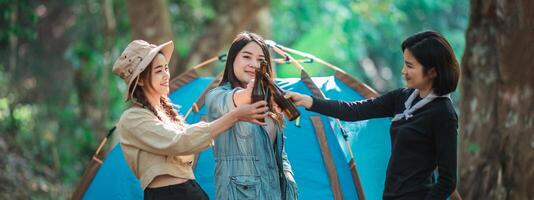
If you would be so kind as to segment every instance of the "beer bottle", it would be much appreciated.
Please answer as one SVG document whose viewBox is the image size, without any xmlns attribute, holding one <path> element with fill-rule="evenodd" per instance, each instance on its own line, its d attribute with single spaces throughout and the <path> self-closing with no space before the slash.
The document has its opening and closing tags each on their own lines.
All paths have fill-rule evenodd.
<svg viewBox="0 0 534 200">
<path fill-rule="evenodd" d="M 265 93 L 265 99 L 267 102 L 267 107 L 271 109 L 272 111 L 272 107 L 270 99 L 271 99 L 272 93 L 270 89 L 269 90 L 268 85 L 263 74 L 268 74 L 268 64 L 266 60 L 262 60 L 260 63 L 260 68 L 262 85 L 263 85 Z"/>
<path fill-rule="evenodd" d="M 300 112 L 297 110 L 296 106 L 291 100 L 284 98 L 285 92 L 275 84 L 274 80 L 272 80 L 268 73 L 264 73 L 263 77 L 270 90 L 271 91 L 275 101 L 279 106 L 290 121 L 296 120 L 295 119 L 300 116 Z"/>
<path fill-rule="evenodd" d="M 266 100 L 267 97 L 266 92 L 267 87 L 266 89 L 264 82 L 263 77 L 260 70 L 256 69 L 255 72 L 255 82 L 252 89 L 251 100 L 252 103 L 254 103 L 262 100 Z M 264 119 L 258 119 L 258 121 L 262 122 L 266 122 L 265 121 Z"/>
</svg>

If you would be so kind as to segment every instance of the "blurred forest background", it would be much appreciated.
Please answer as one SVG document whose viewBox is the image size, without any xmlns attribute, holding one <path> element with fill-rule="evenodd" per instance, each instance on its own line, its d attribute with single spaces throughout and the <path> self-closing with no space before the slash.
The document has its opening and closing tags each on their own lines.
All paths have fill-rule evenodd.
<svg viewBox="0 0 534 200">
<path fill-rule="evenodd" d="M 158 44 L 173 39 L 176 49 L 171 64 L 171 76 L 176 76 L 187 69 L 209 58 L 225 53 L 235 35 L 244 30 L 252 31 L 285 46 L 311 53 L 341 68 L 381 93 L 404 86 L 400 74 L 403 59 L 400 44 L 408 35 L 428 29 L 439 31 L 449 39 L 462 66 L 461 88 L 453 95 L 461 119 L 460 130 L 460 150 L 459 191 L 467 199 L 534 199 L 533 193 L 526 186 L 534 184 L 533 99 L 534 59 L 534 4 L 528 0 L 507 1 L 501 0 L 443 0 L 439 1 L 425 0 L 331 0 L 327 1 L 313 0 L 151 0 L 76 0 L 62 1 L 0 0 L 0 199 L 67 199 L 78 182 L 86 164 L 106 130 L 112 127 L 125 107 L 122 100 L 125 84 L 110 72 L 114 61 L 132 39 L 142 39 Z M 327 76 L 335 73 L 318 63 L 303 65 L 312 76 Z M 298 73 L 291 65 L 277 65 L 277 77 L 297 77 Z M 223 64 L 219 63 L 203 73 L 214 75 L 222 70 Z"/>
</svg>

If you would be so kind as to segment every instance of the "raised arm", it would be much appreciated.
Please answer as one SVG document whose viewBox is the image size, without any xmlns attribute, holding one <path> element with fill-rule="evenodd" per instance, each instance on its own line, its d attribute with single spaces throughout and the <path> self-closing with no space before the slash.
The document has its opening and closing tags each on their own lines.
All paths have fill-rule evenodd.
<svg viewBox="0 0 534 200">
<path fill-rule="evenodd" d="M 373 118 L 390 117 L 394 116 L 395 101 L 399 94 L 400 90 L 396 90 L 379 97 L 360 101 L 355 101 L 351 102 L 338 100 L 329 100 L 321 99 L 293 92 L 287 92 L 285 97 L 294 101 L 297 105 L 301 105 L 310 110 L 321 114 L 337 118 L 346 121 L 356 121 L 369 119 Z"/>
<path fill-rule="evenodd" d="M 212 139 L 216 137 L 239 121 L 257 122 L 257 118 L 265 118 L 267 109 L 265 100 L 251 104 L 241 105 L 222 115 L 216 120 L 209 123 L 201 122 L 192 125 L 178 124 L 166 124 L 159 120 L 148 110 L 139 108 L 130 110 L 122 117 L 118 127 L 126 130 L 128 134 L 123 136 L 123 143 L 133 145 L 150 152 L 165 155 L 186 155 L 198 152 L 207 148 L 211 143 Z"/>
</svg>

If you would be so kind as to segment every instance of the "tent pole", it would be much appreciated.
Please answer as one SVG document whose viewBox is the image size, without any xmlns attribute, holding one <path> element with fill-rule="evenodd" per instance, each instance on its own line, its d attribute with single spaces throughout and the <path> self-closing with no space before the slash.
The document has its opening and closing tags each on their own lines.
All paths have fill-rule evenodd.
<svg viewBox="0 0 534 200">
<path fill-rule="evenodd" d="M 267 40 L 269 41 L 267 42 L 271 47 L 275 47 L 284 51 L 296 54 L 297 55 L 302 56 L 312 61 L 316 61 L 336 71 L 338 71 L 345 72 L 342 69 L 317 57 L 311 54 L 293 49 L 286 47 L 282 45 L 278 44 L 271 40 Z"/>
<path fill-rule="evenodd" d="M 335 119 L 340 127 L 343 135 L 344 140 L 350 155 L 351 159 L 348 163 L 358 195 L 358 199 L 365 200 L 365 196 L 359 175 L 357 170 L 355 161 L 354 156 L 352 152 L 352 149 L 348 141 L 348 136 L 344 130 L 341 124 L 339 119 Z M 295 65 L 299 69 L 300 69 L 302 74 L 305 74 L 305 76 L 301 76 L 301 78 L 311 79 L 309 80 L 303 80 L 309 88 L 313 91 L 318 91 L 318 96 L 324 99 L 325 97 L 324 95 L 307 74 L 301 64 L 290 55 L 286 52 L 280 48 L 280 45 L 270 45 L 274 51 L 278 53 L 282 56 L 289 59 L 291 63 Z M 324 64 L 337 71 L 345 72 L 344 71 L 332 65 L 327 65 L 325 64 L 329 64 L 314 56 L 313 55 L 293 50 L 294 52 L 298 52 L 302 55 L 307 55 L 308 58 L 313 59 L 315 58 L 318 62 L 322 62 Z"/>
<path fill-rule="evenodd" d="M 184 120 L 186 120 L 190 113 L 193 111 L 196 113 L 199 112 L 204 103 L 204 99 L 207 92 L 215 87 L 217 83 L 219 83 L 222 78 L 223 72 L 220 72 L 215 78 L 201 94 L 188 110 L 184 116 Z"/>
</svg>

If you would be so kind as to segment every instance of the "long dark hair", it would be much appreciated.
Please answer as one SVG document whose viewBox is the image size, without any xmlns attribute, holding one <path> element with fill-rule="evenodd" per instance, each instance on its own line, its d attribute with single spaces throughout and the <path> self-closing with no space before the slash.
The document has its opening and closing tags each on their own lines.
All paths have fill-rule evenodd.
<svg viewBox="0 0 534 200">
<path fill-rule="evenodd" d="M 248 43 L 253 42 L 259 45 L 262 50 L 266 62 L 268 63 L 267 68 L 267 72 L 271 78 L 275 78 L 275 74 L 273 73 L 272 64 L 271 60 L 270 53 L 264 39 L 260 36 L 254 33 L 248 32 L 247 31 L 239 33 L 233 41 L 228 52 L 223 77 L 219 85 L 223 85 L 229 82 L 232 88 L 239 87 L 245 87 L 238 79 L 235 74 L 234 69 L 234 63 L 238 54 Z M 275 103 L 269 94 L 268 99 L 269 99 L 268 104 L 269 110 L 274 114 L 271 117 L 279 127 L 283 127 L 284 124 L 283 115 L 280 111 L 275 110 L 273 106 Z"/>
<path fill-rule="evenodd" d="M 223 76 L 221 83 L 220 81 L 220 86 L 230 81 L 232 88 L 239 87 L 244 87 L 240 82 L 235 75 L 234 69 L 233 65 L 236 59 L 237 55 L 248 43 L 253 42 L 259 45 L 263 52 L 266 62 L 268 62 L 268 67 L 267 71 L 270 76 L 274 78 L 275 76 L 272 71 L 270 54 L 267 46 L 265 43 L 264 39 L 260 36 L 254 33 L 248 32 L 242 32 L 236 36 L 231 45 L 227 55 L 227 59 Z"/>
<path fill-rule="evenodd" d="M 143 87 L 137 86 L 133 94 L 133 103 L 149 110 L 160 120 L 162 120 L 161 116 L 159 116 L 155 108 L 149 103 L 144 91 Z M 165 114 L 174 122 L 182 123 L 184 119 L 180 116 L 168 97 L 162 96 L 160 99 L 160 103 Z M 152 79 L 152 75 L 151 77 L 153 67 L 151 63 L 139 76 L 137 81 L 142 79 L 146 84 L 147 86 L 154 90 L 155 89 L 151 83 Z M 136 83 L 131 85 L 128 91 L 130 95 Z"/>
<path fill-rule="evenodd" d="M 452 48 L 448 41 L 439 33 L 434 31 L 426 31 L 417 33 L 409 37 L 400 45 L 403 52 L 408 49 L 419 63 L 423 66 L 423 72 L 426 76 L 432 68 L 436 71 L 436 76 L 432 81 L 432 88 L 437 95 L 442 95 L 450 93 L 456 90 L 460 74 L 459 69 L 459 65 Z"/>
</svg>

